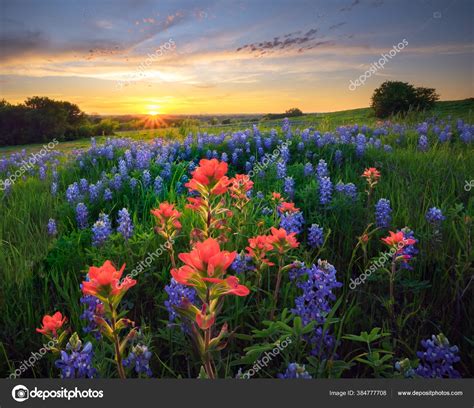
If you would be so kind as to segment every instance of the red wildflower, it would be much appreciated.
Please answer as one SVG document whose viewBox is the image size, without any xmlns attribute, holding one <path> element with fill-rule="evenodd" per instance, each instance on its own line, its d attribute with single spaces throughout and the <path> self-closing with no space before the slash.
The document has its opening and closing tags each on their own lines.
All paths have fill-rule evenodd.
<svg viewBox="0 0 474 408">
<path fill-rule="evenodd" d="M 208 238 L 204 242 L 200 242 L 188 253 L 182 253 L 178 255 L 179 259 L 186 264 L 178 270 L 175 270 L 174 274 L 179 277 L 186 276 L 188 281 L 192 274 L 198 274 L 202 277 L 217 277 L 222 276 L 234 260 L 237 254 L 236 252 L 221 251 L 218 242 L 212 238 Z"/>
<path fill-rule="evenodd" d="M 200 209 L 203 205 L 203 199 L 200 197 L 188 197 L 187 199 L 189 202 L 190 203 L 186 205 L 186 207 L 196 211 Z"/>
<path fill-rule="evenodd" d="M 269 239 L 273 246 L 281 253 L 282 253 L 291 248 L 295 248 L 300 245 L 295 237 L 296 233 L 292 233 L 288 234 L 286 230 L 282 228 L 278 229 L 273 227 L 271 229 L 271 235 Z"/>
<path fill-rule="evenodd" d="M 405 238 L 404 233 L 400 231 L 396 233 L 389 231 L 390 236 L 380 239 L 389 246 L 392 247 L 396 246 L 398 250 L 403 248 L 403 247 L 408 245 L 412 245 L 416 243 L 416 240 L 409 238 Z"/>
<path fill-rule="evenodd" d="M 174 208 L 174 205 L 167 202 L 163 202 L 159 204 L 158 209 L 154 209 L 150 211 L 156 218 L 158 223 L 158 230 L 165 230 L 167 226 L 171 226 L 176 229 L 181 229 L 181 224 L 178 220 L 181 216 L 180 212 Z"/>
<path fill-rule="evenodd" d="M 215 313 L 207 314 L 207 312 L 208 306 L 204 303 L 200 312 L 196 313 L 196 322 L 198 325 L 202 330 L 206 330 L 210 328 L 215 322 Z"/>
<path fill-rule="evenodd" d="M 299 208 L 296 208 L 294 203 L 290 202 L 283 202 L 278 206 L 280 213 L 284 214 L 289 213 L 295 213 L 299 211 Z"/>
<path fill-rule="evenodd" d="M 260 261 L 270 266 L 274 266 L 274 263 L 268 260 L 266 256 L 269 251 L 273 250 L 272 241 L 269 236 L 260 235 L 255 237 L 248 239 L 249 244 L 246 248 L 249 255 L 255 259 Z"/>
<path fill-rule="evenodd" d="M 184 185 L 191 191 L 197 191 L 201 193 L 205 190 L 210 193 L 215 195 L 219 195 L 223 194 L 228 190 L 229 180 L 226 176 L 228 169 L 228 165 L 224 162 L 220 162 L 216 159 L 206 160 L 208 159 L 203 159 L 199 162 L 199 166 L 192 173 L 193 178 L 187 183 Z"/>
<path fill-rule="evenodd" d="M 280 193 L 273 192 L 272 195 L 272 200 L 274 200 L 278 202 L 282 201 L 283 199 Z"/>
<path fill-rule="evenodd" d="M 247 296 L 251 291 L 244 285 L 240 285 L 238 277 L 230 276 L 225 279 L 211 278 L 202 278 L 204 281 L 214 283 L 220 287 L 215 288 L 219 295 L 231 294 L 239 296 Z"/>
<path fill-rule="evenodd" d="M 90 267 L 88 275 L 89 277 L 89 281 L 82 281 L 82 292 L 86 295 L 91 295 L 99 298 L 106 299 L 111 296 L 122 295 L 130 288 L 136 284 L 136 280 L 126 277 L 120 284 L 120 279 L 125 268 L 125 263 L 118 272 L 108 259 L 101 267 L 96 267 L 94 266 Z"/>
<path fill-rule="evenodd" d="M 237 199 L 242 200 L 248 201 L 247 192 L 251 190 L 254 184 L 250 179 L 248 175 L 241 174 L 237 174 L 234 178 L 230 179 L 230 187 L 229 189 L 232 197 Z"/>
<path fill-rule="evenodd" d="M 45 315 L 42 320 L 42 328 L 37 328 L 36 331 L 45 335 L 51 335 L 56 336 L 57 332 L 67 320 L 65 316 L 63 317 L 59 311 L 51 316 L 49 315 Z"/>
<path fill-rule="evenodd" d="M 371 185 L 375 185 L 377 183 L 381 176 L 380 172 L 375 168 L 373 167 L 365 169 L 365 170 L 362 175 L 362 177 L 366 178 L 367 182 Z"/>
</svg>

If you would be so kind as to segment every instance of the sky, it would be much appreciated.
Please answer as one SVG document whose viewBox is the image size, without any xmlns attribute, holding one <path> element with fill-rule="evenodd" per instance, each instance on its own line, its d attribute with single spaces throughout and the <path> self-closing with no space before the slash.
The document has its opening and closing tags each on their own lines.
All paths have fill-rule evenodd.
<svg viewBox="0 0 474 408">
<path fill-rule="evenodd" d="M 474 52 L 473 39 L 474 1 L 468 0 L 287 0 L 220 1 L 140 0 L 0 0 L 0 97 L 12 103 L 19 103 L 32 96 L 43 96 L 75 103 L 87 113 L 114 114 L 189 114 L 274 113 L 297 107 L 306 112 L 325 112 L 369 106 L 373 90 L 386 80 L 401 80 L 420 86 L 435 88 L 443 101 L 474 97 Z M 354 82 L 372 67 L 362 82 Z M 382 67 L 380 60 L 382 54 L 386 55 Z"/>
</svg>

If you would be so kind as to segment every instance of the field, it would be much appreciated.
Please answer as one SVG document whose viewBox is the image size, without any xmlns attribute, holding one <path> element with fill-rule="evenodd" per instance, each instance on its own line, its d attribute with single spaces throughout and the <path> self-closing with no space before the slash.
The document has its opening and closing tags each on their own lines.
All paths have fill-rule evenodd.
<svg viewBox="0 0 474 408">
<path fill-rule="evenodd" d="M 368 109 L 312 115 L 289 121 L 223 127 L 131 132 L 110 138 L 54 144 L 31 168 L 20 168 L 41 146 L 2 148 L 0 159 L 0 267 L 2 283 L 0 291 L 0 369 L 3 377 L 58 377 L 269 378 L 297 376 L 319 378 L 428 377 L 470 377 L 474 376 L 473 267 L 474 165 L 472 100 L 439 103 L 431 114 L 417 113 L 382 123 L 371 116 Z M 52 350 L 23 369 L 24 361 L 50 341 L 56 342 Z M 41 335 L 42 317 L 59 311 L 68 320 L 45 324 Z M 123 276 L 107 265 L 97 270 L 109 259 L 117 269 L 126 264 Z M 391 232 L 399 232 L 394 240 L 385 239 Z M 68 351 L 60 356 L 59 347 Z"/>
</svg>

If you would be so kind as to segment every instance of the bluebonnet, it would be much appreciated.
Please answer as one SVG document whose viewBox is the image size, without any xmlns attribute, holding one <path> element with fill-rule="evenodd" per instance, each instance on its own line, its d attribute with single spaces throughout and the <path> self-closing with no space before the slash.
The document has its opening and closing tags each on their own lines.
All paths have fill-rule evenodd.
<svg viewBox="0 0 474 408">
<path fill-rule="evenodd" d="M 317 224 L 312 224 L 310 228 L 308 230 L 308 244 L 313 248 L 320 247 L 323 245 L 324 241 L 324 231 L 322 227 L 321 227 Z"/>
<path fill-rule="evenodd" d="M 358 134 L 356 137 L 355 144 L 356 142 L 356 156 L 358 157 L 362 157 L 365 151 L 366 147 L 366 139 L 365 135 L 361 134 Z"/>
<path fill-rule="evenodd" d="M 89 333 L 93 334 L 96 339 L 100 339 L 102 337 L 94 316 L 103 314 L 100 311 L 103 306 L 103 304 L 100 300 L 93 296 L 89 295 L 85 295 L 80 298 L 80 304 L 85 305 L 85 310 L 79 317 L 87 323 L 83 329 L 84 333 Z M 88 281 L 88 275 L 86 279 Z"/>
<path fill-rule="evenodd" d="M 122 159 L 120 159 L 119 162 L 119 172 L 122 177 L 126 177 L 128 174 L 128 170 L 126 162 Z"/>
<path fill-rule="evenodd" d="M 142 170 L 148 169 L 148 168 L 150 164 L 151 156 L 151 152 L 147 149 L 141 149 L 137 151 L 136 156 L 136 168 Z"/>
<path fill-rule="evenodd" d="M 304 169 L 304 176 L 306 177 L 312 175 L 314 171 L 313 166 L 312 164 L 308 162 L 308 163 L 305 164 Z"/>
<path fill-rule="evenodd" d="M 135 190 L 136 187 L 138 183 L 138 180 L 134 178 L 131 178 L 129 182 L 130 186 L 130 187 L 132 191 Z"/>
<path fill-rule="evenodd" d="M 380 228 L 385 228 L 389 227 L 391 220 L 391 216 L 392 210 L 390 204 L 390 200 L 383 198 L 376 203 L 375 208 L 375 212 L 376 226 Z"/>
<path fill-rule="evenodd" d="M 98 199 L 99 195 L 99 190 L 96 184 L 91 184 L 90 183 L 88 193 L 89 191 L 89 200 L 92 202 L 96 201 Z"/>
<path fill-rule="evenodd" d="M 142 181 L 145 188 L 146 188 L 150 185 L 151 181 L 151 175 L 149 171 L 148 170 L 144 170 L 142 176 Z"/>
<path fill-rule="evenodd" d="M 325 177 L 329 177 L 329 173 L 328 166 L 324 159 L 320 159 L 316 169 L 317 176 L 319 180 Z"/>
<path fill-rule="evenodd" d="M 284 181 L 284 185 L 283 189 L 286 194 L 291 198 L 295 197 L 294 196 L 294 189 L 295 183 L 293 178 L 291 177 L 286 177 Z"/>
<path fill-rule="evenodd" d="M 48 222 L 47 227 L 48 235 L 53 236 L 57 235 L 57 229 L 56 222 L 54 219 L 50 218 Z"/>
<path fill-rule="evenodd" d="M 434 226 L 438 226 L 439 227 L 446 217 L 443 215 L 442 210 L 436 207 L 432 207 L 427 211 L 426 216 L 425 215 L 427 221 Z"/>
<path fill-rule="evenodd" d="M 423 135 L 420 135 L 418 142 L 418 148 L 422 151 L 427 151 L 429 147 L 429 144 L 428 139 L 426 135 L 422 134 Z"/>
<path fill-rule="evenodd" d="M 79 183 L 80 191 L 83 195 L 84 194 L 88 192 L 89 184 L 87 180 L 88 179 L 82 178 Z"/>
<path fill-rule="evenodd" d="M 79 229 L 83 229 L 87 228 L 88 224 L 88 211 L 87 206 L 83 203 L 82 202 L 77 204 L 76 209 L 76 219 Z"/>
<path fill-rule="evenodd" d="M 52 195 L 55 196 L 57 194 L 58 184 L 56 181 L 53 181 L 51 184 L 51 190 L 50 190 Z"/>
<path fill-rule="evenodd" d="M 460 373 L 452 365 L 460 361 L 460 357 L 457 355 L 459 351 L 458 346 L 450 346 L 449 340 L 442 334 L 436 335 L 438 336 L 432 335 L 431 339 L 422 340 L 421 345 L 426 350 L 417 352 L 417 355 L 420 360 L 419 364 L 415 371 L 417 375 L 426 378 L 460 378 Z"/>
<path fill-rule="evenodd" d="M 330 203 L 332 196 L 332 190 L 333 188 L 331 180 L 327 177 L 321 177 L 319 181 L 319 187 L 320 203 L 323 205 Z"/>
<path fill-rule="evenodd" d="M 159 176 L 157 176 L 154 181 L 154 190 L 155 194 L 159 195 L 162 193 L 163 189 L 163 178 Z"/>
<path fill-rule="evenodd" d="M 312 379 L 312 377 L 306 370 L 305 366 L 295 363 L 290 363 L 287 368 L 285 372 L 285 373 L 276 375 L 280 379 Z"/>
<path fill-rule="evenodd" d="M 61 370 L 61 378 L 94 378 L 97 373 L 96 369 L 92 366 L 93 351 L 92 350 L 92 345 L 89 341 L 82 348 L 82 342 L 78 339 L 73 346 L 70 339 L 65 350 L 61 350 L 60 359 L 56 360 L 55 363 L 56 367 Z"/>
<path fill-rule="evenodd" d="M 284 229 L 289 233 L 295 232 L 297 234 L 303 231 L 305 221 L 301 212 L 294 212 L 296 213 L 280 214 L 280 227 Z"/>
<path fill-rule="evenodd" d="M 72 204 L 80 199 L 80 193 L 79 186 L 77 182 L 72 183 L 74 184 L 69 185 L 66 191 L 66 198 L 69 203 Z"/>
<path fill-rule="evenodd" d="M 132 347 L 132 350 L 129 354 L 123 361 L 123 366 L 133 368 L 138 375 L 142 373 L 150 377 L 152 376 L 152 372 L 149 366 L 149 364 L 152 354 L 145 345 L 138 344 Z"/>
<path fill-rule="evenodd" d="M 163 179 L 166 180 L 170 179 L 172 174 L 171 164 L 169 163 L 165 163 L 162 170 L 160 174 Z"/>
<path fill-rule="evenodd" d="M 117 231 L 126 239 L 124 240 L 128 240 L 133 234 L 134 227 L 131 220 L 130 215 L 127 209 L 123 207 L 123 209 L 118 211 L 118 220 L 119 226 L 117 227 Z"/>
<path fill-rule="evenodd" d="M 41 165 L 40 165 L 38 170 L 39 174 L 39 178 L 40 180 L 44 180 L 46 177 L 46 170 L 45 166 Z"/>
<path fill-rule="evenodd" d="M 401 255 L 408 256 L 408 258 L 402 260 L 400 264 L 401 268 L 410 270 L 413 269 L 409 262 L 411 258 L 417 255 L 419 251 L 415 246 L 418 242 L 414 235 L 414 231 L 411 230 L 407 227 L 406 227 L 396 231 L 398 232 L 401 231 L 404 235 L 404 240 L 410 239 L 414 239 L 415 243 L 411 245 L 406 245 L 400 250 L 398 254 Z"/>
<path fill-rule="evenodd" d="M 111 201 L 113 196 L 113 195 L 112 191 L 108 188 L 107 187 L 104 191 L 104 195 L 103 196 L 105 201 Z"/>
<path fill-rule="evenodd" d="M 349 183 L 345 184 L 341 182 L 340 181 L 337 185 L 336 183 L 335 189 L 336 191 L 342 193 L 348 197 L 355 201 L 357 197 L 357 190 L 356 186 L 352 183 Z"/>
<path fill-rule="evenodd" d="M 94 224 L 92 228 L 93 237 L 92 240 L 94 246 L 100 246 L 105 243 L 108 238 L 112 232 L 111 224 L 108 215 L 101 213 L 98 220 Z"/>
<path fill-rule="evenodd" d="M 285 163 L 288 163 L 290 159 L 290 153 L 288 148 L 287 145 L 282 145 L 280 150 L 282 159 Z"/>
<path fill-rule="evenodd" d="M 283 179 L 285 178 L 287 174 L 287 170 L 285 162 L 281 161 L 279 161 L 276 166 L 277 168 L 277 176 L 279 179 Z"/>
<path fill-rule="evenodd" d="M 237 254 L 237 255 L 230 267 L 232 271 L 238 274 L 244 273 L 248 271 L 251 271 L 255 270 L 255 266 L 253 265 L 252 258 L 251 256 L 244 254 Z"/>
<path fill-rule="evenodd" d="M 260 199 L 264 199 L 264 195 L 263 192 L 259 191 L 256 193 L 256 198 Z"/>
<path fill-rule="evenodd" d="M 327 331 L 323 332 L 322 327 L 331 308 L 330 302 L 335 300 L 336 298 L 332 291 L 342 286 L 342 284 L 336 280 L 336 269 L 326 261 L 318 260 L 318 264 L 310 267 L 305 267 L 301 265 L 290 275 L 290 279 L 296 280 L 296 286 L 302 290 L 302 294 L 295 299 L 295 308 L 291 310 L 293 314 L 301 317 L 303 325 L 305 326 L 314 321 L 316 322 L 314 330 L 307 338 L 313 348 L 311 354 L 319 356 L 325 356 L 327 351 L 331 350 L 334 346 L 335 340 Z"/>
<path fill-rule="evenodd" d="M 228 162 L 229 158 L 228 160 L 228 156 L 226 152 L 223 152 L 221 156 L 221 161 Z"/>
<path fill-rule="evenodd" d="M 281 128 L 284 133 L 285 133 L 289 132 L 290 128 L 290 123 L 288 118 L 284 118 L 282 122 L 282 128 Z"/>
<path fill-rule="evenodd" d="M 110 182 L 111 187 L 115 190 L 117 191 L 121 189 L 122 185 L 122 179 L 120 174 L 115 174 L 113 178 Z"/>
<path fill-rule="evenodd" d="M 184 301 L 188 301 L 194 305 L 197 299 L 197 295 L 195 289 L 191 287 L 180 284 L 172 278 L 169 285 L 165 285 L 165 290 L 168 295 L 168 300 L 165 301 L 164 304 L 169 314 L 169 322 L 172 323 L 175 321 L 178 315 L 175 307 L 180 307 Z"/>
</svg>

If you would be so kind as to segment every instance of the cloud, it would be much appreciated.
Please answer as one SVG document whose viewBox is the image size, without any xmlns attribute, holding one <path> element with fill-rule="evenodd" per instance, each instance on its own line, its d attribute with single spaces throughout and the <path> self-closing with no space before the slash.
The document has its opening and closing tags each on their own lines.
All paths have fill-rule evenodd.
<svg viewBox="0 0 474 408">
<path fill-rule="evenodd" d="M 299 53 L 306 49 L 310 49 L 322 44 L 322 42 L 313 42 L 315 39 L 318 32 L 318 28 L 312 28 L 302 34 L 302 30 L 275 37 L 271 40 L 268 40 L 246 44 L 236 49 L 236 52 L 243 51 L 249 52 L 255 54 L 262 55 L 275 52 L 292 49 L 297 49 Z"/>
<path fill-rule="evenodd" d="M 353 2 L 349 5 L 341 8 L 339 11 L 343 12 L 344 11 L 350 11 L 356 6 L 360 4 L 360 0 L 353 0 Z"/>
<path fill-rule="evenodd" d="M 347 22 L 341 22 L 330 26 L 328 29 L 329 30 L 333 30 L 338 28 L 347 24 Z"/>
</svg>

